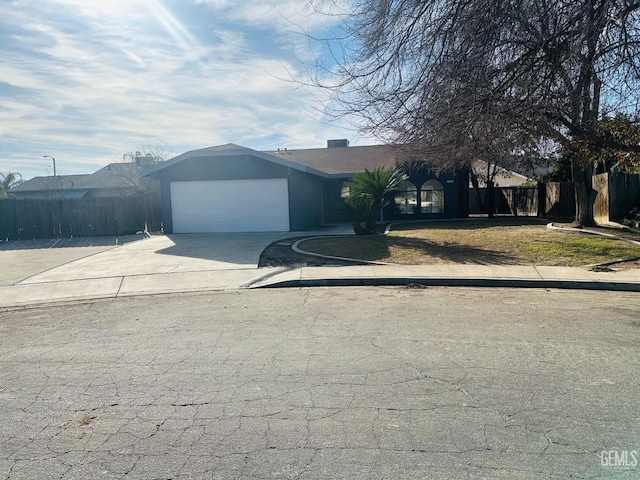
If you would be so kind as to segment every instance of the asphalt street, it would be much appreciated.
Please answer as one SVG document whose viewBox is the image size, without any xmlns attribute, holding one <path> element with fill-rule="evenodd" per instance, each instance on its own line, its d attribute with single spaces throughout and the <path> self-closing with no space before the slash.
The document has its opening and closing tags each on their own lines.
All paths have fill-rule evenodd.
<svg viewBox="0 0 640 480">
<path fill-rule="evenodd" d="M 379 287 L 233 291 L 124 298 L 72 304 L 0 311 L 0 478 L 21 479 L 447 479 L 640 478 L 640 376 L 640 293 L 559 290 Z"/>
</svg>

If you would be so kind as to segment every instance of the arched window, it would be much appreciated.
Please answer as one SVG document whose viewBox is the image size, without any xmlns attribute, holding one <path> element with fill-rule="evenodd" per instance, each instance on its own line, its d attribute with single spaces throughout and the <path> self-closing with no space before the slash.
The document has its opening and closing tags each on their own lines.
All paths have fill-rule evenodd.
<svg viewBox="0 0 640 480">
<path fill-rule="evenodd" d="M 421 192 L 421 213 L 428 213 L 437 214 L 444 213 L 445 202 L 444 201 L 444 187 L 438 180 L 433 179 L 427 181 L 422 185 Z"/>
<path fill-rule="evenodd" d="M 417 204 L 417 187 L 410 181 L 406 180 L 399 183 L 395 193 L 395 202 L 396 213 L 403 215 L 413 214 L 416 212 Z"/>
</svg>

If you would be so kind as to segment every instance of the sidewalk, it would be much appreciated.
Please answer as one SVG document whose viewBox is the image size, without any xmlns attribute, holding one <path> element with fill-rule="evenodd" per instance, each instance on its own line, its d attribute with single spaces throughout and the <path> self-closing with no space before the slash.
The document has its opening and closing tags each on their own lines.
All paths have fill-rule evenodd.
<svg viewBox="0 0 640 480">
<path fill-rule="evenodd" d="M 461 265 L 399 266 L 365 265 L 361 266 L 317 267 L 303 267 L 294 269 L 274 268 L 180 272 L 57 281 L 7 286 L 0 286 L 0 307 L 7 308 L 50 303 L 149 295 L 258 288 L 333 286 L 405 285 L 487 287 L 552 288 L 640 292 L 640 269 L 612 272 L 594 272 L 579 268 L 556 267 Z"/>
<path fill-rule="evenodd" d="M 279 268 L 265 269 L 210 270 L 200 271 L 160 273 L 94 278 L 84 278 L 72 280 L 49 281 L 36 283 L 24 283 L 7 286 L 0 286 L 0 308 L 16 307 L 41 304 L 87 300 L 116 298 L 132 296 L 236 289 L 242 288 L 245 284 L 260 281 L 264 275 L 279 273 Z"/>
</svg>

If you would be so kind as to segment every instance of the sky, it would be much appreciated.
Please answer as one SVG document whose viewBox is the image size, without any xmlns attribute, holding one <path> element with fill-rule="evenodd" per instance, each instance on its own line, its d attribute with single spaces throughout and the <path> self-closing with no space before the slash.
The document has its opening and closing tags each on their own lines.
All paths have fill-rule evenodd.
<svg viewBox="0 0 640 480">
<path fill-rule="evenodd" d="M 260 150 L 326 147 L 326 139 L 348 138 L 352 145 L 376 143 L 370 139 L 359 138 L 352 126 L 328 121 L 322 113 L 322 94 L 290 80 L 305 78 L 306 66 L 319 58 L 327 62 L 321 43 L 310 41 L 303 33 L 321 35 L 331 28 L 331 18 L 318 16 L 309 9 L 307 0 L 0 0 L 0 172 L 20 172 L 24 179 L 53 174 L 53 161 L 43 155 L 55 157 L 57 175 L 90 173 L 111 162 L 123 161 L 123 154 L 150 146 L 159 146 L 176 155 L 186 151 L 230 142 Z"/>
</svg>

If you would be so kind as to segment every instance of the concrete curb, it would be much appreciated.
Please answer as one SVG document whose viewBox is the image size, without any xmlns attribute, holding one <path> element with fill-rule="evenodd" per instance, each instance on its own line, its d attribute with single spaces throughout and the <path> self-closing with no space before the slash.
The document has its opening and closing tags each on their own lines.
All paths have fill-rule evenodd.
<svg viewBox="0 0 640 480">
<path fill-rule="evenodd" d="M 611 282 L 562 280 L 508 279 L 466 278 L 424 278 L 402 277 L 381 277 L 377 278 L 341 278 L 307 279 L 285 280 L 269 284 L 255 285 L 250 288 L 283 288 L 364 286 L 405 286 L 413 284 L 438 287 L 486 287 L 559 289 L 640 292 L 640 284 L 627 282 Z"/>
</svg>

